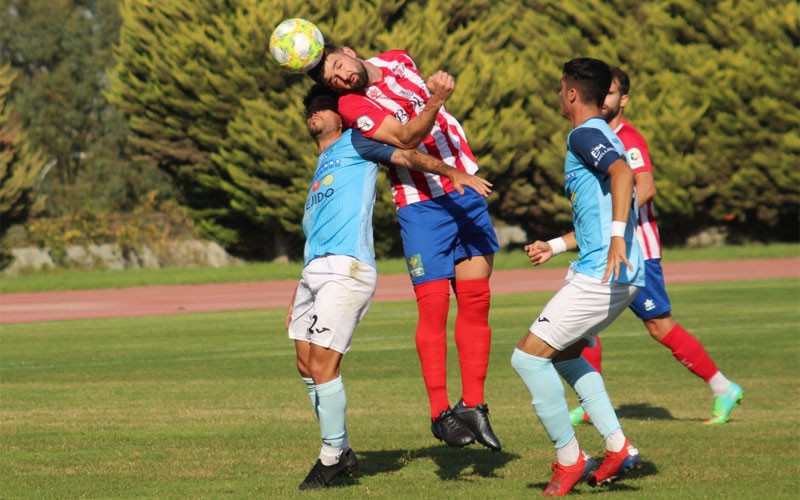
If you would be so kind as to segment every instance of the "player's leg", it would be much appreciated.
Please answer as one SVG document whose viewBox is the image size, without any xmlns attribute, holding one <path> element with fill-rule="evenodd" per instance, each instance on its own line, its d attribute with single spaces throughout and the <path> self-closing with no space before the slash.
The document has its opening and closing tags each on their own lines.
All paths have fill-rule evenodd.
<svg viewBox="0 0 800 500">
<path fill-rule="evenodd" d="M 301 484 L 299 489 L 314 489 L 326 487 L 332 479 L 339 475 L 356 473 L 358 461 L 350 448 L 345 418 L 347 401 L 344 385 L 340 372 L 340 366 L 343 355 L 349 351 L 356 326 L 366 314 L 371 304 L 375 289 L 377 278 L 376 270 L 348 256 L 328 256 L 311 262 L 304 273 L 314 298 L 313 314 L 308 317 L 306 333 L 310 345 L 307 367 L 310 377 L 314 380 L 322 445 L 318 461 Z"/>
<path fill-rule="evenodd" d="M 310 342 L 303 340 L 295 340 L 295 344 L 298 370 L 305 384 L 308 395 L 315 413 L 318 418 L 318 399 L 316 391 L 316 386 L 308 368 L 310 353 Z"/>
<path fill-rule="evenodd" d="M 631 309 L 644 323 L 652 338 L 670 350 L 675 359 L 708 384 L 715 400 L 712 417 L 705 422 L 711 424 L 726 423 L 734 407 L 741 401 L 743 393 L 741 387 L 727 379 L 718 368 L 699 340 L 674 320 L 671 313 L 671 306 L 665 285 L 660 259 L 645 260 L 646 272 L 646 285 L 640 292 L 631 305 Z"/>
<path fill-rule="evenodd" d="M 303 380 L 315 414 L 316 416 L 318 403 L 314 381 L 311 376 L 308 366 L 310 353 L 310 344 L 307 339 L 307 332 L 309 321 L 313 313 L 313 296 L 305 281 L 301 279 L 296 290 L 294 302 L 292 308 L 292 314 L 288 329 L 288 335 L 290 339 L 294 339 L 296 352 L 296 366 Z"/>
<path fill-rule="evenodd" d="M 491 295 L 489 279 L 492 271 L 494 256 L 499 248 L 485 200 L 468 188 L 464 195 L 451 195 L 446 201 L 448 211 L 458 229 L 455 241 L 455 273 L 454 288 L 458 307 L 455 325 L 455 339 L 458 352 L 462 386 L 461 397 L 453 412 L 469 427 L 478 442 L 493 450 L 501 450 L 501 444 L 490 424 L 488 407 L 484 395 L 484 389 L 490 354 L 492 331 L 488 322 Z"/>
<path fill-rule="evenodd" d="M 582 350 L 581 355 L 597 372 L 602 374 L 602 348 L 599 336 L 594 338 L 594 346 L 588 345 Z M 590 423 L 591 421 L 588 415 L 585 411 L 583 407 L 580 405 L 570 410 L 570 419 L 573 426 L 583 423 Z"/>
<path fill-rule="evenodd" d="M 598 432 L 604 438 L 606 451 L 604 461 L 596 472 L 590 475 L 589 482 L 593 485 L 602 484 L 615 480 L 621 475 L 638 466 L 640 462 L 638 451 L 630 443 L 623 432 L 608 394 L 601 374 L 594 369 L 581 355 L 581 346 L 572 345 L 554 358 L 556 370 L 578 394 L 580 402 Z M 580 303 L 584 321 L 576 319 L 573 324 L 584 332 L 584 336 L 594 336 L 611 324 L 627 307 L 638 290 L 634 287 L 621 284 L 605 284 L 582 275 L 576 275 L 575 280 L 581 291 L 580 302 L 572 300 L 571 304 Z"/>
<path fill-rule="evenodd" d="M 548 434 L 555 447 L 557 460 L 553 467 L 554 474 L 545 491 L 545 495 L 564 495 L 589 471 L 593 464 L 588 462 L 581 451 L 571 424 L 563 386 L 552 359 L 575 344 L 575 357 L 586 344 L 581 335 L 582 325 L 589 318 L 569 305 L 577 303 L 580 292 L 568 277 L 568 282 L 548 303 L 543 311 L 519 343 L 512 356 L 511 363 L 532 396 L 532 407 Z"/>
<path fill-rule="evenodd" d="M 404 206 L 398 213 L 404 251 L 417 302 L 418 320 L 415 336 L 415 342 L 428 398 L 431 418 L 431 429 L 434 436 L 451 446 L 464 446 L 474 441 L 474 435 L 453 415 L 448 398 L 446 385 L 447 375 L 447 319 L 450 303 L 450 282 L 455 276 L 451 242 L 458 229 L 452 224 L 452 217 L 433 200 Z"/>
</svg>

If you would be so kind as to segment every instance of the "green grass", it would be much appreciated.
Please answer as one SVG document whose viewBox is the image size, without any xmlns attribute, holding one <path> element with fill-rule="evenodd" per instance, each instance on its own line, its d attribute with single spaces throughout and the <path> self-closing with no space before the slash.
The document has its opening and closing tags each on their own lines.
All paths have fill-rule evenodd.
<svg viewBox="0 0 800 500">
<path fill-rule="evenodd" d="M 302 382 L 295 369 L 293 348 L 282 327 L 285 310 L 278 309 L 137 318 L 2 325 L 0 335 L 0 499 L 85 498 L 320 498 L 511 499 L 538 496 L 549 477 L 554 450 L 530 406 L 530 395 L 509 365 L 511 351 L 551 293 L 501 295 L 492 300 L 493 350 L 486 390 L 494 427 L 504 444 L 503 452 L 493 453 L 475 446 L 459 450 L 440 445 L 429 433 L 426 399 L 414 347 L 415 308 L 412 302 L 376 303 L 360 327 L 342 367 L 348 398 L 348 429 L 363 472 L 356 482 L 342 481 L 324 493 L 298 494 L 297 487 L 318 455 L 319 431 Z M 606 384 L 627 434 L 642 451 L 643 469 L 605 491 L 578 485 L 580 496 L 640 499 L 711 498 L 796 499 L 800 466 L 798 364 L 800 321 L 800 290 L 796 279 L 733 283 L 680 285 L 670 288 L 677 318 L 702 341 L 723 372 L 745 387 L 744 401 L 725 426 L 702 426 L 712 407 L 709 390 L 647 335 L 642 325 L 628 312 L 603 335 Z M 590 425 L 577 430 L 583 448 L 599 453 L 603 444 Z M 455 348 L 450 348 L 450 397 L 459 397 Z"/>
<path fill-rule="evenodd" d="M 253 263 L 222 268 L 176 268 L 154 269 L 102 270 L 55 269 L 17 276 L 0 276 L 0 293 L 30 292 L 116 288 L 152 285 L 175 285 L 240 282 L 291 279 L 298 279 L 301 271 L 301 263 L 280 264 L 266 263 Z M 665 257 L 669 262 L 700 260 L 725 260 L 755 258 L 783 258 L 800 256 L 800 244 L 781 244 L 734 246 L 716 248 L 690 249 L 665 249 Z M 525 268 L 531 265 L 521 248 L 496 255 L 495 269 L 502 270 Z M 402 274 L 408 272 L 403 259 L 388 259 L 378 262 L 380 274 Z M 546 265 L 552 267 L 567 267 L 568 258 L 559 258 Z"/>
</svg>

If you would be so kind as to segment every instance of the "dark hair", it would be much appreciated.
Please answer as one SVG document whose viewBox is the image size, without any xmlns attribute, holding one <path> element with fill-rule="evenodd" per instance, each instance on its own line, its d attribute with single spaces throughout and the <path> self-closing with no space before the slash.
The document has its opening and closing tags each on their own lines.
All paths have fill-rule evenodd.
<svg viewBox="0 0 800 500">
<path fill-rule="evenodd" d="M 563 77 L 566 83 L 576 88 L 583 102 L 587 104 L 592 104 L 602 107 L 612 81 L 612 74 L 611 70 L 607 64 L 601 60 L 590 58 L 577 58 L 571 60 L 564 64 L 563 69 Z"/>
<path fill-rule="evenodd" d="M 610 67 L 614 79 L 618 80 L 618 84 L 620 95 L 628 95 L 630 90 L 630 80 L 628 74 L 620 68 L 615 66 Z"/>
<path fill-rule="evenodd" d="M 330 110 L 338 112 L 338 94 L 320 83 L 315 83 L 307 92 L 303 99 L 304 112 L 306 119 L 310 116 L 312 111 L 323 110 Z"/>
<path fill-rule="evenodd" d="M 328 56 L 333 53 L 338 53 L 343 52 L 341 48 L 337 46 L 325 44 L 321 58 L 317 64 L 305 73 L 313 80 L 318 83 L 323 83 L 324 71 L 325 62 Z"/>
</svg>

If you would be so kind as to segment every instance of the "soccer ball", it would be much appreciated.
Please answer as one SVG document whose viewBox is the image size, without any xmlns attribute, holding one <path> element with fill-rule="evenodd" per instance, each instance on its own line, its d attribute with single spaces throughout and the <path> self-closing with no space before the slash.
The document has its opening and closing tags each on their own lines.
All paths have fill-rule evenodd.
<svg viewBox="0 0 800 500">
<path fill-rule="evenodd" d="M 269 48 L 273 57 L 284 70 L 297 73 L 304 72 L 314 67 L 320 61 L 324 47 L 324 40 L 321 32 L 315 24 L 307 20 L 299 18 L 293 18 L 282 21 L 274 30 L 270 38 Z"/>
</svg>

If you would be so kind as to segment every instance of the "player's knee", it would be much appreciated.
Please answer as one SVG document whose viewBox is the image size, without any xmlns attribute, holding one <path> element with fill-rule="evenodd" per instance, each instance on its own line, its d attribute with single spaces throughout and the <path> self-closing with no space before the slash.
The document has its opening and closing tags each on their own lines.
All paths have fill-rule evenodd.
<svg viewBox="0 0 800 500">
<path fill-rule="evenodd" d="M 674 320 L 672 318 L 669 312 L 661 316 L 643 321 L 650 334 L 653 339 L 660 342 L 671 332 L 675 324 Z"/>
</svg>

